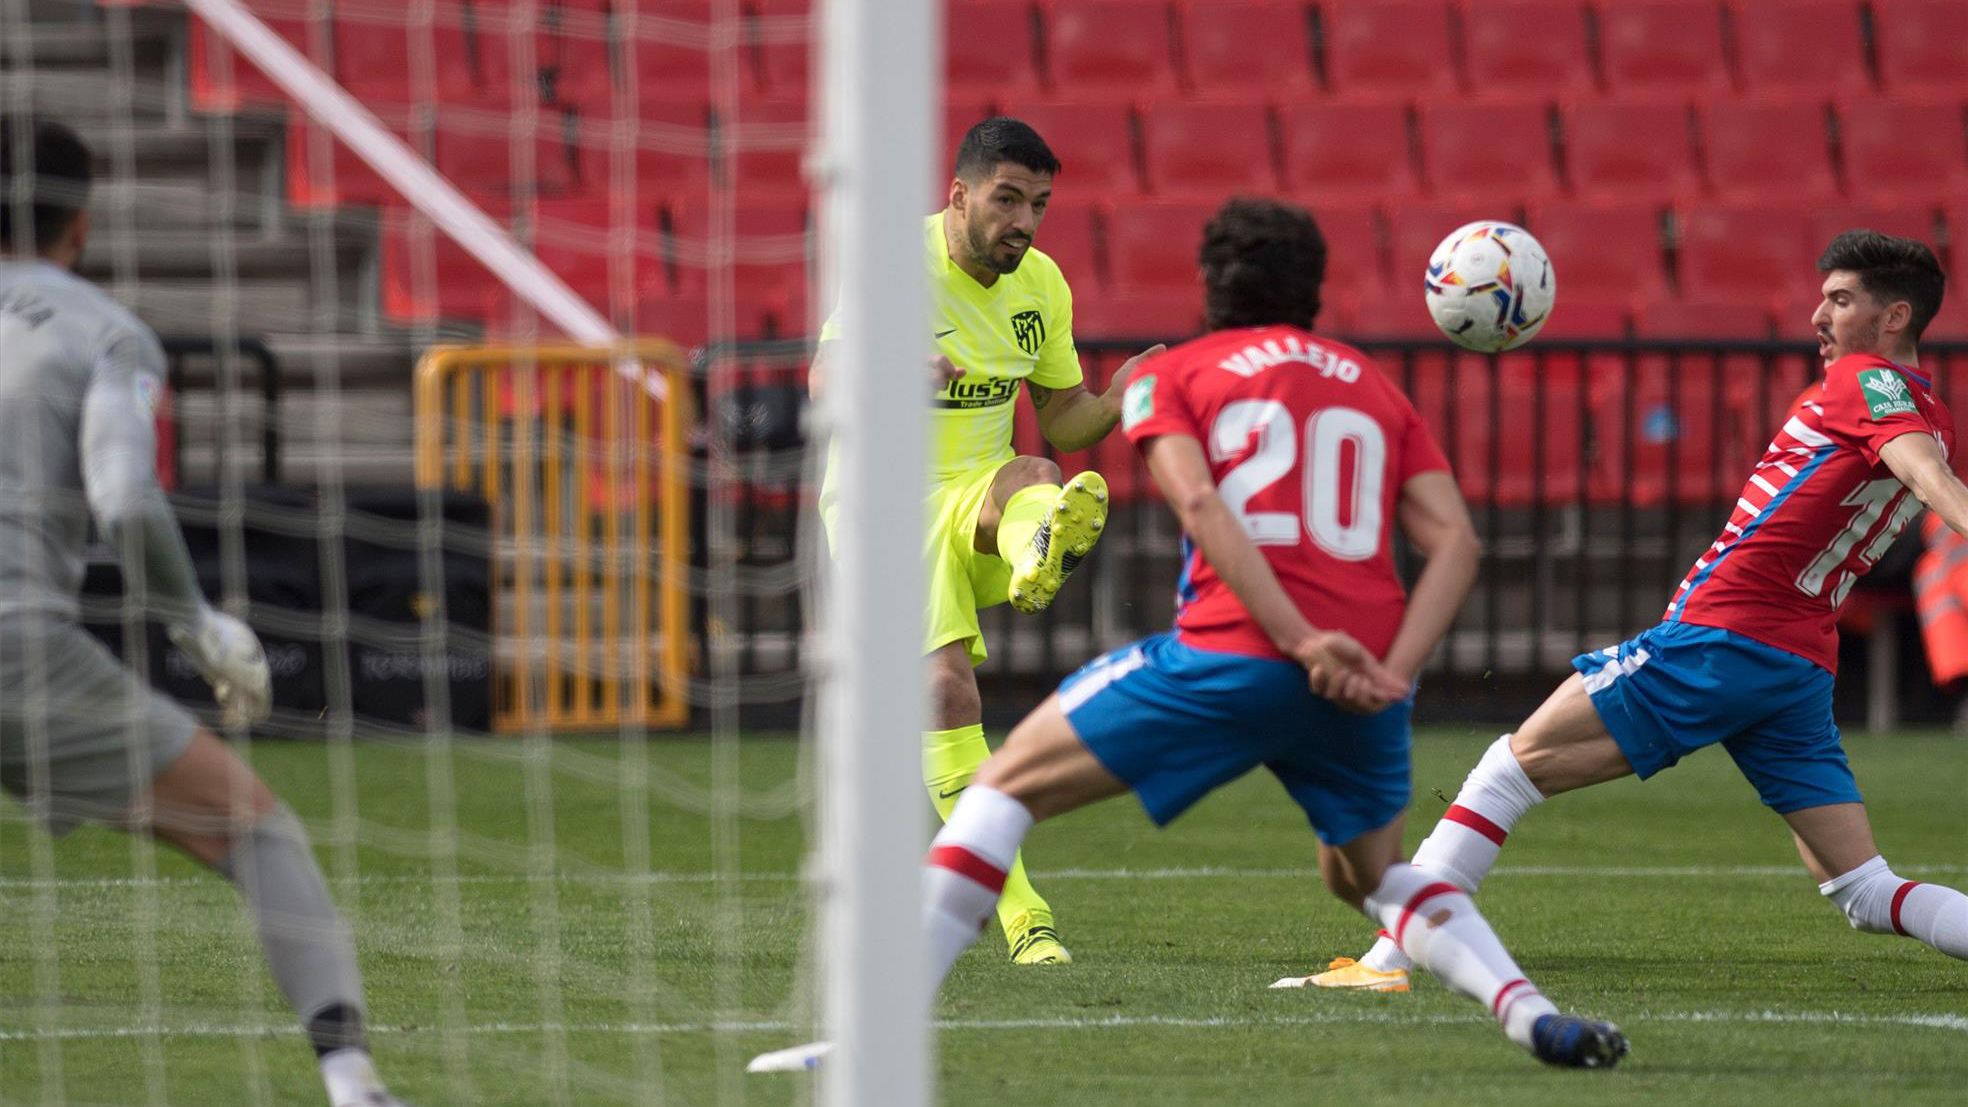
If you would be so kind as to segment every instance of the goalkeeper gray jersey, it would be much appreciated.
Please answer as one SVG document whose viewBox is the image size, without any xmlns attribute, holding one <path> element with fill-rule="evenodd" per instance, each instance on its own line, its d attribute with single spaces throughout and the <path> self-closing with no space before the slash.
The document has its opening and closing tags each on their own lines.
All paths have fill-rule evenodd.
<svg viewBox="0 0 1968 1107">
<path fill-rule="evenodd" d="M 29 612 L 76 614 L 91 514 L 109 526 L 166 506 L 156 482 L 154 411 L 164 385 L 165 356 L 154 332 L 98 287 L 56 266 L 40 261 L 0 261 L 0 616 Z"/>
</svg>

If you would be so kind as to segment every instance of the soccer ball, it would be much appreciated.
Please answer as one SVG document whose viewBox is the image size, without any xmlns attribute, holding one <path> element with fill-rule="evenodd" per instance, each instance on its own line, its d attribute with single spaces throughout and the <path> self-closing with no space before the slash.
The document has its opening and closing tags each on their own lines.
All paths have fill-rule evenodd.
<svg viewBox="0 0 1968 1107">
<path fill-rule="evenodd" d="M 1428 310 L 1441 331 L 1457 344 L 1474 351 L 1492 353 L 1512 349 L 1532 339 L 1550 315 L 1555 297 L 1555 274 L 1543 247 L 1523 228 L 1501 221 L 1473 221 L 1453 231 L 1436 247 L 1429 260 L 1424 283 Z"/>
</svg>

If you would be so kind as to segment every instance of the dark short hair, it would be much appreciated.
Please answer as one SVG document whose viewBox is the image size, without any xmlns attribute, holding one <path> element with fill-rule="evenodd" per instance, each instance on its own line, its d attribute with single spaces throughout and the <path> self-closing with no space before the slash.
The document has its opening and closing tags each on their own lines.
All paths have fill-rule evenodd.
<svg viewBox="0 0 1968 1107">
<path fill-rule="evenodd" d="M 1028 124 L 1010 117 L 994 116 L 972 126 L 965 134 L 956 153 L 954 175 L 968 181 L 976 181 L 988 174 L 999 164 L 1009 162 L 1037 173 L 1056 175 L 1061 169 L 1060 161 L 1040 135 Z"/>
<path fill-rule="evenodd" d="M 1327 245 L 1314 219 L 1305 209 L 1277 200 L 1241 197 L 1228 200 L 1205 226 L 1199 259 L 1203 275 L 1207 326 L 1212 330 L 1278 324 L 1310 328 L 1320 309 L 1320 294 L 1327 263 Z"/>
<path fill-rule="evenodd" d="M 62 124 L 46 120 L 30 122 L 23 128 L 10 117 L 0 121 L 0 248 L 16 249 L 15 219 L 20 207 L 16 189 L 24 185 L 31 208 L 33 250 L 45 249 L 57 241 L 87 204 L 92 175 L 90 152 L 76 133 Z"/>
<path fill-rule="evenodd" d="M 1854 229 L 1835 236 L 1816 263 L 1820 274 L 1838 270 L 1856 272 L 1862 288 L 1879 303 L 1905 300 L 1911 307 L 1908 331 L 1916 342 L 1938 312 L 1944 298 L 1946 278 L 1932 250 L 1918 240 L 1888 235 L 1867 229 Z"/>
</svg>

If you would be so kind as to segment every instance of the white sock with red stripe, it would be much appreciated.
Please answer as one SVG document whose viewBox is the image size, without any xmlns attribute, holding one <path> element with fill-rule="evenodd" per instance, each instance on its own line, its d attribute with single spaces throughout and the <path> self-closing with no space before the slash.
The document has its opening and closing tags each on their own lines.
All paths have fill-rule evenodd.
<svg viewBox="0 0 1968 1107">
<path fill-rule="evenodd" d="M 1968 895 L 1946 886 L 1905 880 L 1892 872 L 1882 856 L 1876 856 L 1860 866 L 1820 886 L 1820 892 L 1841 908 L 1854 928 L 1865 932 L 1898 934 L 1916 939 L 1952 957 L 1968 960 Z"/>
<path fill-rule="evenodd" d="M 1537 1017 L 1557 1010 L 1525 977 L 1465 891 L 1407 863 L 1396 863 L 1386 871 L 1378 888 L 1366 900 L 1365 911 L 1385 927 L 1411 960 L 1457 991 L 1486 1005 L 1511 1040 L 1527 1049 L 1531 1048 L 1531 1031 Z"/>
<path fill-rule="evenodd" d="M 1029 810 L 1006 794 L 974 783 L 966 790 L 931 846 L 925 865 L 924 927 L 928 937 L 938 987 L 960 954 L 976 940 L 993 915 L 1010 868 L 1034 820 Z"/>
<path fill-rule="evenodd" d="M 1455 801 L 1413 855 L 1412 865 L 1453 883 L 1472 896 L 1496 861 L 1505 839 L 1517 820 L 1544 799 L 1510 750 L 1510 734 L 1495 740 L 1469 775 Z M 1411 964 L 1385 930 L 1361 963 L 1382 972 L 1406 969 Z"/>
</svg>

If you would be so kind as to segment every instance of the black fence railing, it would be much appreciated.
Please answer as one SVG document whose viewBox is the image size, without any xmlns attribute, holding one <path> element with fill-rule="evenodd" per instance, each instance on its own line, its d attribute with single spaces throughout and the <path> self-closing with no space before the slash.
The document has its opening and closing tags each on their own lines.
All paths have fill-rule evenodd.
<svg viewBox="0 0 1968 1107">
<path fill-rule="evenodd" d="M 1687 568 L 1720 531 L 1742 484 L 1790 404 L 1822 371 L 1814 347 L 1773 341 L 1537 341 L 1526 349 L 1489 357 L 1440 343 L 1362 342 L 1360 346 L 1408 392 L 1451 460 L 1487 547 L 1476 588 L 1430 667 L 1431 683 L 1484 693 L 1482 715 L 1514 713 L 1564 671 L 1573 654 L 1617 641 L 1655 621 Z M 733 668 L 761 700 L 793 685 L 802 615 L 785 590 L 799 578 L 796 553 L 803 508 L 812 498 L 800 411 L 802 354 L 796 343 L 705 359 L 707 422 L 698 529 L 700 624 L 740 630 Z M 1088 452 L 1059 459 L 1069 471 L 1097 467 L 1115 490 L 1115 513 L 1099 549 L 1050 611 L 1034 619 L 998 606 L 983 613 L 990 656 L 979 677 L 1011 707 L 1030 706 L 1028 696 L 1098 652 L 1169 625 L 1178 563 L 1179 530 L 1126 442 L 1117 434 Z M 1968 411 L 1968 345 L 1923 349 L 1923 363 L 1951 408 Z M 1104 386 L 1117 366 L 1149 341 L 1082 341 L 1090 388 Z M 1016 442 L 1021 453 L 1051 454 L 1022 403 Z M 1869 578 L 1874 589 L 1904 590 L 1903 549 Z M 1415 569 L 1405 549 L 1397 554 L 1406 572 Z"/>
<path fill-rule="evenodd" d="M 244 421 L 257 420 L 260 480 L 267 485 L 278 483 L 281 473 L 280 411 L 282 395 L 281 366 L 270 348 L 258 338 L 242 337 L 223 344 L 211 337 L 170 336 L 160 339 L 167 358 L 167 384 L 171 395 L 172 469 L 178 480 L 186 480 L 187 443 L 201 438 L 211 446 L 205 458 L 210 470 L 201 479 L 212 479 L 227 468 L 226 451 L 236 435 L 222 432 L 215 421 L 229 414 Z M 211 408 L 190 405 L 195 365 L 204 371 L 195 374 L 200 383 L 222 379 L 233 367 L 229 362 L 252 369 L 256 387 L 250 412 L 245 404 L 226 402 L 231 397 L 218 397 L 216 383 L 210 390 Z"/>
</svg>

